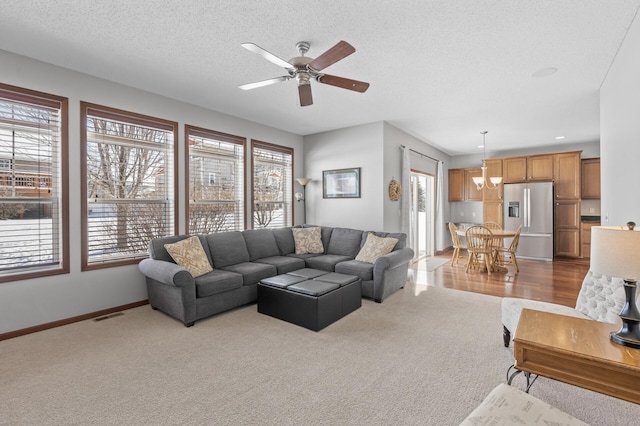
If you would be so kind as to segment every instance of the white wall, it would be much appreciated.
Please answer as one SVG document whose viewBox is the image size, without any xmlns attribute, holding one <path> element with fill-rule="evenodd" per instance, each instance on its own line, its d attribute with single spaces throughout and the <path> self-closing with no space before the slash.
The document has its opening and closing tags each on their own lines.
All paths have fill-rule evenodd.
<svg viewBox="0 0 640 426">
<path fill-rule="evenodd" d="M 378 122 L 310 135 L 304 137 L 305 151 L 305 176 L 314 179 L 307 187 L 306 193 L 307 213 L 307 223 L 379 231 L 384 230 L 383 205 L 383 122 Z M 322 171 L 326 170 L 361 167 L 361 198 L 323 199 L 322 182 Z"/>
<path fill-rule="evenodd" d="M 184 188 L 184 125 L 188 124 L 295 148 L 294 173 L 297 177 L 303 174 L 303 141 L 301 136 L 194 106 L 114 83 L 67 70 L 0 50 L 0 81 L 7 84 L 49 93 L 69 98 L 70 159 L 69 164 L 70 186 L 70 274 L 0 284 L 0 334 L 140 301 L 147 299 L 143 277 L 136 265 L 85 272 L 80 272 L 81 255 L 80 214 L 81 209 L 80 164 L 80 128 L 79 105 L 81 100 L 179 122 L 179 189 Z M 184 207 L 186 203 L 183 190 L 179 202 L 180 219 L 179 230 L 184 233 L 185 225 Z M 295 218 L 301 221 L 303 206 L 296 205 Z"/>
<path fill-rule="evenodd" d="M 640 19 L 636 16 L 600 90 L 601 148 L 601 212 L 603 225 L 622 225 L 631 220 L 640 224 L 640 170 L 639 166 L 640 154 L 640 126 L 639 122 L 640 100 L 640 58 Z"/>
</svg>

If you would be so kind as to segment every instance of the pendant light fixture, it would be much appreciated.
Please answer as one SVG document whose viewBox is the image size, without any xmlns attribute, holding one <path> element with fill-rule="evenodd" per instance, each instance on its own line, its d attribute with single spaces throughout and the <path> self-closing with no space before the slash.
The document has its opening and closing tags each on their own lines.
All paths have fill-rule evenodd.
<svg viewBox="0 0 640 426">
<path fill-rule="evenodd" d="M 485 162 L 486 158 L 486 135 L 489 131 L 483 131 L 479 132 L 483 135 L 483 157 L 481 171 L 482 169 L 482 177 L 472 177 L 473 181 L 476 185 L 478 191 L 482 190 L 485 186 L 489 189 L 497 189 L 502 181 L 502 177 L 488 177 L 488 181 L 486 174 L 486 166 Z"/>
</svg>

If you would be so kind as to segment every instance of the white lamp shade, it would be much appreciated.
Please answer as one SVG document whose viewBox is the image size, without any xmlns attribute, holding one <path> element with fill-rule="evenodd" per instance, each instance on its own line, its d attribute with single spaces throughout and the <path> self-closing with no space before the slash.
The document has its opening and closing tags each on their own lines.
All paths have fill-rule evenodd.
<svg viewBox="0 0 640 426">
<path fill-rule="evenodd" d="M 627 226 L 595 226 L 591 228 L 591 245 L 590 268 L 592 271 L 613 277 L 635 280 L 640 280 L 640 231 L 634 230 L 629 230 Z"/>
<path fill-rule="evenodd" d="M 484 178 L 482 177 L 472 177 L 473 182 L 477 185 L 482 185 L 484 180 Z"/>
<path fill-rule="evenodd" d="M 297 182 L 301 184 L 303 187 L 307 185 L 312 179 L 310 178 L 296 178 Z"/>
</svg>

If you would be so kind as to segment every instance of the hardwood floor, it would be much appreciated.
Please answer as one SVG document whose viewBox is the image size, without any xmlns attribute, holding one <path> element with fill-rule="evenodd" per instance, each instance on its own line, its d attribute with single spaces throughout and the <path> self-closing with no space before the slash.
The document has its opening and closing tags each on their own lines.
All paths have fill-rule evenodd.
<svg viewBox="0 0 640 426">
<path fill-rule="evenodd" d="M 450 266 L 450 261 L 431 272 L 426 272 L 426 260 L 421 260 L 413 264 L 410 271 L 413 275 L 415 282 L 448 288 L 485 294 L 502 297 L 514 297 L 532 299 L 574 307 L 583 280 L 589 268 L 589 260 L 556 260 L 552 262 L 518 259 L 520 272 L 516 276 L 513 267 L 508 267 L 507 273 L 493 273 L 489 276 L 486 272 L 471 270 L 465 274 L 465 260 L 460 261 L 456 266 Z M 452 249 L 434 257 L 451 260 Z"/>
</svg>

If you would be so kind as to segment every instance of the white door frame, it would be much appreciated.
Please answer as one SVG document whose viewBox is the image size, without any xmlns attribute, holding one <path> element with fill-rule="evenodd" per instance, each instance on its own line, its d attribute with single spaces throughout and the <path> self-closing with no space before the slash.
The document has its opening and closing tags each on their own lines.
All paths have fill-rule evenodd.
<svg viewBox="0 0 640 426">
<path fill-rule="evenodd" d="M 411 193 L 410 212 L 410 236 L 409 234 L 410 246 L 414 249 L 415 255 L 415 259 L 431 256 L 435 254 L 435 180 L 435 175 L 417 170 L 411 169 L 411 185 L 410 189 Z M 424 198 L 423 203 L 425 212 L 417 212 L 415 206 L 419 205 L 420 196 Z M 423 186 L 424 193 L 420 194 L 419 188 Z"/>
</svg>

